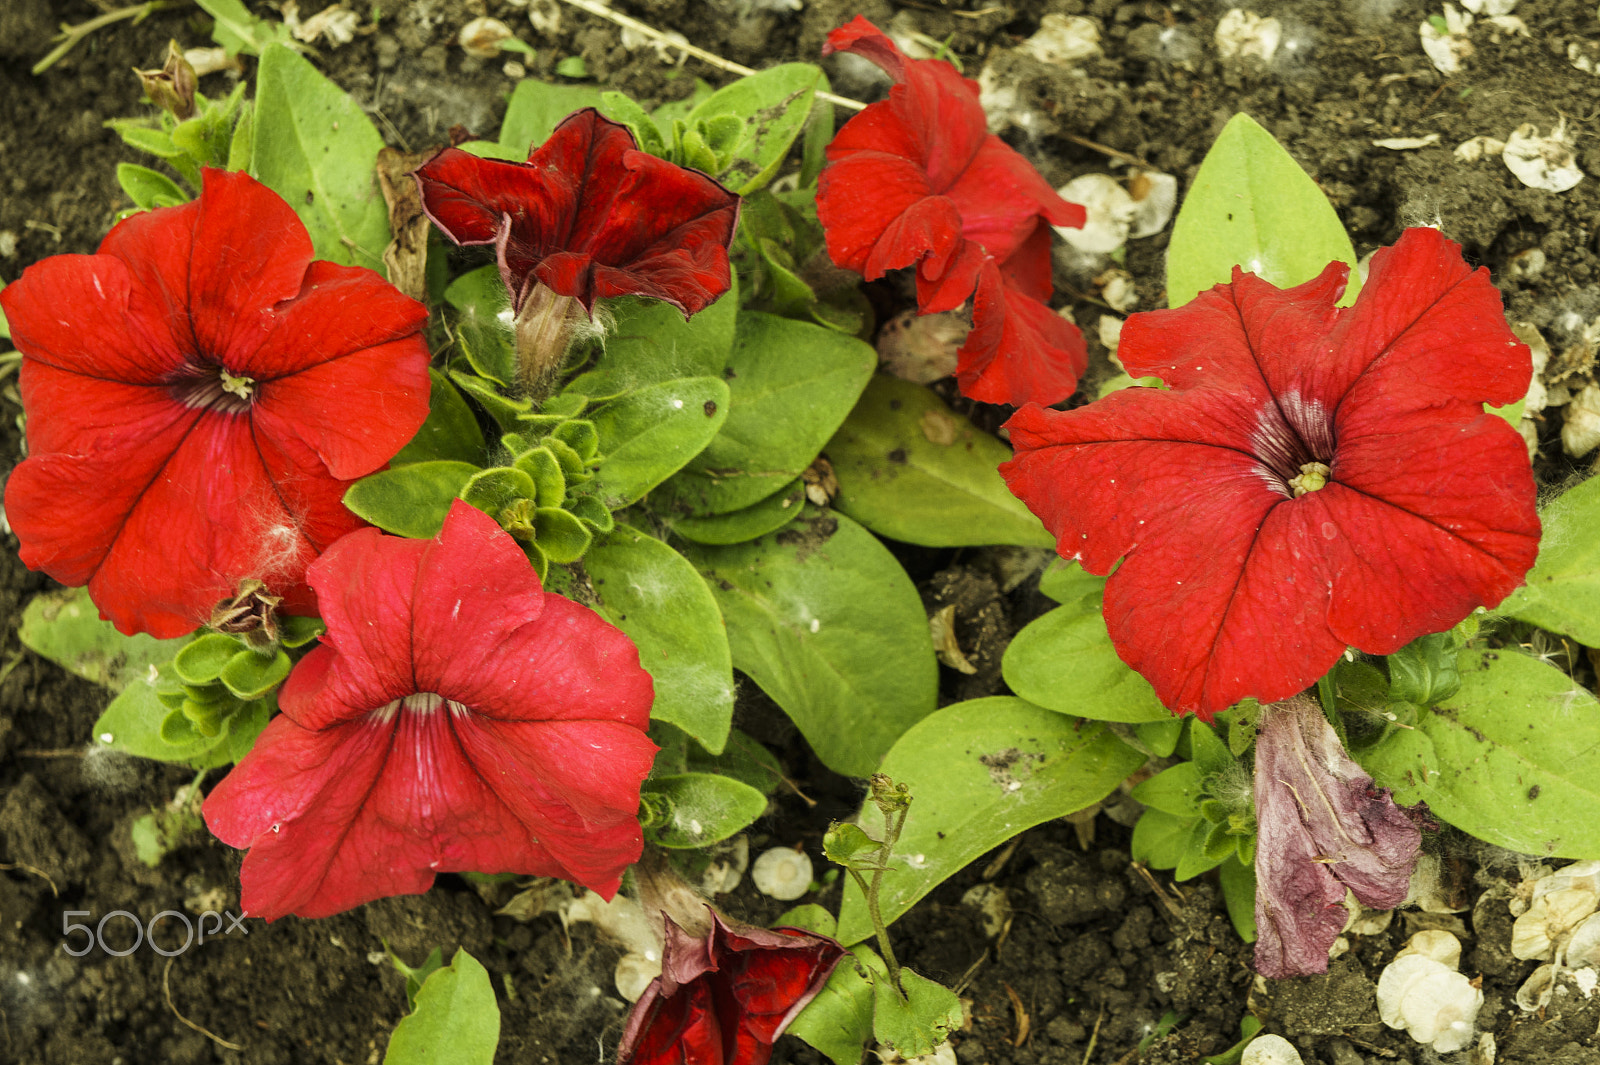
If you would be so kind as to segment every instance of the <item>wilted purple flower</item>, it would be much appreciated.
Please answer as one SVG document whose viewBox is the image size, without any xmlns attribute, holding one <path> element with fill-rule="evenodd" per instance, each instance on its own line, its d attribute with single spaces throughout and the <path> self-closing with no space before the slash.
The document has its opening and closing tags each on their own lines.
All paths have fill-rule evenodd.
<svg viewBox="0 0 1600 1065">
<path fill-rule="evenodd" d="M 1326 972 L 1329 949 L 1345 924 L 1344 898 L 1347 887 L 1364 906 L 1385 910 L 1403 903 L 1420 846 L 1419 821 L 1425 818 L 1425 805 L 1404 809 L 1349 757 L 1315 699 L 1302 695 L 1266 706 L 1257 741 L 1254 796 L 1258 823 L 1255 968 L 1263 975 L 1276 978 Z"/>
</svg>

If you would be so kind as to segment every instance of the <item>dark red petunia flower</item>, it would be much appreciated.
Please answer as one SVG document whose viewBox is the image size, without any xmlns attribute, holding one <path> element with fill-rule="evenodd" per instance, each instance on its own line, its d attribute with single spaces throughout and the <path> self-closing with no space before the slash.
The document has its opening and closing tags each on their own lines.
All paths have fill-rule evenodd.
<svg viewBox="0 0 1600 1065">
<path fill-rule="evenodd" d="M 794 929 L 770 930 L 732 924 L 712 909 L 710 931 L 703 939 L 689 934 L 666 916 L 662 975 L 652 982 L 634 1006 L 618 1050 L 618 1065 L 766 1065 L 778 1036 L 820 991 L 846 951 L 839 943 L 825 936 Z"/>
<path fill-rule="evenodd" d="M 1304 695 L 1264 707 L 1256 745 L 1254 794 L 1257 824 L 1255 920 L 1259 932 L 1254 954 L 1256 971 L 1273 979 L 1327 972 L 1329 951 L 1349 917 L 1343 904 L 1347 888 L 1365 907 L 1390 910 L 1404 902 L 1421 844 L 1419 821 L 1426 819 L 1426 806 L 1403 809 L 1347 754 L 1317 701 Z"/>
<path fill-rule="evenodd" d="M 865 17 L 832 31 L 822 52 L 848 51 L 874 62 L 896 81 L 887 100 L 873 104 L 848 122 L 830 144 L 816 199 L 832 260 L 874 281 L 892 269 L 916 266 L 919 310 L 926 314 L 959 308 L 977 289 L 973 328 L 956 375 L 964 394 L 990 403 L 1057 402 L 1071 394 L 1087 361 L 1082 335 L 1045 305 L 1051 293 L 1048 225 L 1082 226 L 1085 210 L 1060 198 L 1022 156 L 988 131 L 976 84 L 942 61 L 909 59 Z"/>
<path fill-rule="evenodd" d="M 1160 376 L 1172 390 L 1130 388 L 1068 413 L 1027 406 L 1008 422 L 1017 457 L 1000 468 L 1010 486 L 1058 537 L 1058 551 L 1098 575 L 1112 571 L 1103 604 L 1108 628 L 1121 657 L 1149 680 L 1170 710 L 1210 716 L 1248 695 L 1267 703 L 1295 694 L 1324 674 L 1348 646 L 1388 655 L 1420 635 L 1445 630 L 1479 606 L 1495 606 L 1520 583 L 1536 557 L 1540 529 L 1526 447 L 1513 427 L 1481 406 L 1514 402 L 1525 394 L 1531 371 L 1529 351 L 1509 332 L 1487 271 L 1467 268 L 1456 246 L 1431 229 L 1412 229 L 1374 257 L 1369 279 L 1354 307 L 1337 309 L 1348 269 L 1337 262 L 1307 284 L 1285 291 L 1242 271 L 1181 308 L 1134 315 L 1124 329 L 1119 353 L 1130 374 Z"/>
<path fill-rule="evenodd" d="M 417 541 L 360 529 L 329 548 L 307 571 L 328 627 L 322 643 L 297 664 L 278 696 L 281 709 L 246 756 L 207 798 L 202 812 L 214 835 L 248 851 L 241 872 L 243 906 L 254 916 L 326 916 L 378 898 L 426 891 L 439 871 L 505 872 L 566 878 L 611 896 L 643 845 L 637 814 L 640 787 L 657 749 L 645 736 L 654 689 L 629 638 L 588 609 L 542 589 L 523 552 L 492 518 L 457 500 L 436 539 Z"/>
<path fill-rule="evenodd" d="M 630 131 L 589 107 L 566 118 L 524 164 L 487 159 L 448 147 L 415 172 L 426 214 L 451 240 L 460 245 L 495 244 L 502 279 L 518 312 L 540 282 L 559 295 L 576 298 L 588 311 L 596 298 L 638 294 L 671 303 L 689 316 L 705 308 L 731 286 L 728 252 L 737 224 L 739 198 L 711 177 L 640 151 Z"/>
<path fill-rule="evenodd" d="M 193 630 L 245 577 L 261 578 L 293 614 L 315 612 L 304 568 L 324 547 L 362 524 L 340 502 L 349 482 L 381 467 L 416 433 L 429 412 L 428 351 L 420 333 L 428 312 L 368 270 L 312 260 L 312 241 L 289 205 L 246 174 L 207 169 L 197 201 L 132 216 L 112 229 L 95 255 L 60 255 L 34 265 L 0 295 L 19 352 L 29 455 L 6 484 L 5 506 L 25 563 L 68 585 L 86 585 L 101 613 L 123 631 L 173 638 Z"/>
</svg>

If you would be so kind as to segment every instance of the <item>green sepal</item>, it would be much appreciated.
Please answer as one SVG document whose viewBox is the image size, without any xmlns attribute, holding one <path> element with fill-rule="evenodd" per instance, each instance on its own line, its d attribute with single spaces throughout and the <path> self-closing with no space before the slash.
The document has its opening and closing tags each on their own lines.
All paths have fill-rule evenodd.
<svg viewBox="0 0 1600 1065">
<path fill-rule="evenodd" d="M 531 500 L 537 498 L 538 490 L 534 479 L 524 470 L 514 467 L 493 467 L 474 474 L 462 488 L 459 494 L 460 499 L 492 516 L 498 517 L 501 511 L 515 500 L 524 499 Z"/>
<path fill-rule="evenodd" d="M 173 670 L 184 683 L 197 686 L 204 686 L 217 681 L 229 661 L 242 650 L 240 642 L 232 636 L 220 633 L 208 633 L 200 636 L 179 650 L 172 663 Z"/>
<path fill-rule="evenodd" d="M 613 513 L 595 496 L 586 494 L 573 497 L 564 503 L 564 508 L 596 532 L 603 535 L 612 531 L 616 524 Z"/>
<path fill-rule="evenodd" d="M 282 616 L 279 620 L 279 642 L 286 648 L 295 649 L 309 643 L 324 633 L 327 627 L 321 618 L 312 616 Z"/>
<path fill-rule="evenodd" d="M 564 509 L 553 507 L 539 507 L 535 513 L 536 543 L 551 562 L 562 564 L 574 562 L 583 556 L 592 542 L 593 536 L 588 527 L 578 518 Z"/>
<path fill-rule="evenodd" d="M 501 395 L 494 387 L 493 383 L 481 377 L 451 369 L 449 375 L 453 382 L 482 407 L 502 429 L 511 430 L 518 428 L 520 418 L 531 411 L 531 401 L 525 399 L 514 400 Z"/>
<path fill-rule="evenodd" d="M 274 689 L 286 679 L 294 663 L 286 652 L 279 650 L 273 655 L 263 655 L 251 650 L 244 650 L 235 655 L 223 668 L 218 678 L 235 697 L 245 701 L 257 699 Z"/>
<path fill-rule="evenodd" d="M 518 455 L 514 463 L 515 467 L 526 474 L 535 486 L 535 491 L 528 496 L 542 506 L 558 505 L 565 499 L 567 490 L 566 479 L 560 463 L 549 448 L 543 446 L 530 449 Z M 508 433 L 507 440 L 512 438 Z"/>
</svg>

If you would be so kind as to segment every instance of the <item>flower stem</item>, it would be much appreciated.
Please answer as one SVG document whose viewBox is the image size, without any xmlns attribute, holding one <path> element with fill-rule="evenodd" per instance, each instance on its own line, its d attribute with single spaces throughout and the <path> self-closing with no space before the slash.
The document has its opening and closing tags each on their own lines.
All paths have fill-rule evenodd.
<svg viewBox="0 0 1600 1065">
<path fill-rule="evenodd" d="M 61 42 L 31 68 L 31 74 L 38 76 L 61 59 L 79 43 L 94 31 L 119 21 L 131 18 L 140 21 L 156 12 L 188 5 L 192 0 L 148 0 L 148 2 L 111 11 L 76 25 L 62 27 Z"/>
<path fill-rule="evenodd" d="M 880 897 L 883 878 L 888 869 L 888 861 L 901 835 L 909 809 L 910 797 L 909 789 L 902 785 L 895 785 L 885 774 L 875 774 L 871 780 L 870 797 L 883 813 L 885 820 L 884 836 L 881 844 L 880 859 L 872 869 L 872 878 L 869 885 L 857 869 L 849 869 L 862 888 L 884 962 L 892 985 L 901 997 L 905 998 L 900 979 L 900 968 L 888 936 L 887 927 L 881 915 Z"/>
</svg>

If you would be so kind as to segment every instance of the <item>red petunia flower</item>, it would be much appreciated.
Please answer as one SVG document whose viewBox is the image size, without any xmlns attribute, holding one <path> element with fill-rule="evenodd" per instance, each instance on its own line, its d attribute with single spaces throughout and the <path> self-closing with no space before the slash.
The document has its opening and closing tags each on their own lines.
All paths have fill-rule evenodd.
<svg viewBox="0 0 1600 1065">
<path fill-rule="evenodd" d="M 666 916 L 662 975 L 650 984 L 633 1008 L 618 1050 L 618 1065 L 767 1065 L 774 1043 L 790 1023 L 820 991 L 846 951 L 829 937 L 793 929 L 770 930 L 731 924 L 711 909 L 712 926 L 704 938 L 692 936 Z"/>
<path fill-rule="evenodd" d="M 1108 628 L 1122 659 L 1146 677 L 1169 709 L 1209 717 L 1248 695 L 1269 703 L 1296 693 L 1323 675 L 1348 646 L 1388 655 L 1420 635 L 1445 630 L 1479 606 L 1494 606 L 1522 582 L 1538 551 L 1539 523 L 1526 447 L 1512 426 L 1481 407 L 1521 399 L 1530 379 L 1530 352 L 1509 332 L 1487 270 L 1469 270 L 1455 245 L 1432 229 L 1412 229 L 1373 258 L 1370 277 L 1354 307 L 1336 309 L 1348 269 L 1337 262 L 1307 284 L 1285 291 L 1243 272 L 1178 309 L 1134 315 L 1124 329 L 1119 353 L 1131 375 L 1158 375 L 1173 389 L 1130 388 L 1068 413 L 1026 407 L 1008 422 L 1017 457 L 1000 467 L 1010 486 L 1058 537 L 1058 551 L 1096 574 L 1111 572 L 1103 604 Z"/>
<path fill-rule="evenodd" d="M 833 261 L 873 281 L 893 269 L 916 266 L 919 310 L 925 314 L 955 309 L 976 293 L 974 330 L 962 350 L 956 376 L 964 394 L 990 403 L 1057 402 L 1072 393 L 1088 359 L 1081 334 L 1046 306 L 1051 290 L 1048 225 L 1082 226 L 1085 210 L 1060 198 L 1025 158 L 988 131 L 976 85 L 944 61 L 907 59 L 872 23 L 859 16 L 830 34 L 823 52 L 849 51 L 876 63 L 896 81 L 887 100 L 871 105 L 845 125 L 827 148 L 829 163 L 818 182 L 818 210 Z"/>
<path fill-rule="evenodd" d="M 609 896 L 617 890 L 622 870 L 640 855 L 639 791 L 657 750 L 645 735 L 654 689 L 628 637 L 588 609 L 542 589 L 524 554 L 492 518 L 457 500 L 434 540 L 404 539 L 364 528 L 331 546 L 307 571 L 328 627 L 324 642 L 298 663 L 278 696 L 283 712 L 271 721 L 252 750 L 207 798 L 202 811 L 211 831 L 231 846 L 250 848 L 241 871 L 244 907 L 255 916 L 326 916 L 385 896 L 424 892 L 442 871 L 506 872 L 567 878 Z"/>
<path fill-rule="evenodd" d="M 315 612 L 304 568 L 324 547 L 362 524 L 340 502 L 349 482 L 381 467 L 416 433 L 429 412 L 428 351 L 419 333 L 428 312 L 369 270 L 314 261 L 306 228 L 280 197 L 247 175 L 207 169 L 198 201 L 133 216 L 112 229 L 95 255 L 57 255 L 34 265 L 0 295 L 19 352 L 29 454 L 6 486 L 5 507 L 26 564 L 68 585 L 86 585 L 102 614 L 124 632 L 172 638 L 193 630 L 246 577 L 261 578 L 294 614 Z"/>
<path fill-rule="evenodd" d="M 737 224 L 739 198 L 712 178 L 640 151 L 630 131 L 589 107 L 566 118 L 524 164 L 487 159 L 448 147 L 415 172 L 426 214 L 451 240 L 460 245 L 494 244 L 503 280 L 519 312 L 539 283 L 590 308 L 596 298 L 634 294 L 664 300 L 690 315 L 706 307 L 731 286 L 728 252 Z"/>
</svg>

